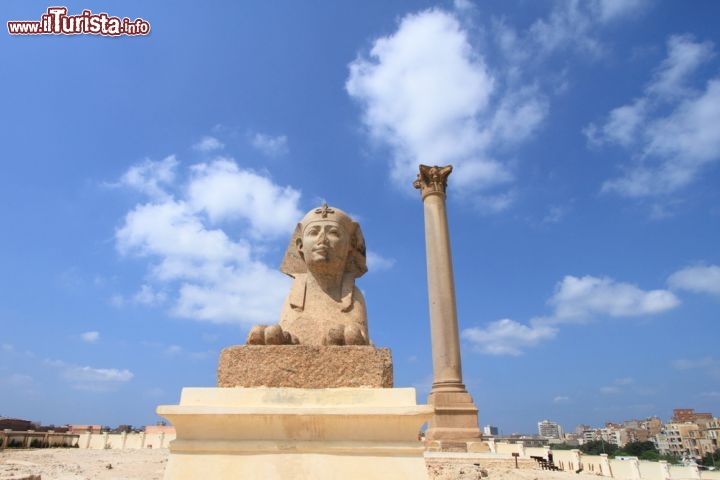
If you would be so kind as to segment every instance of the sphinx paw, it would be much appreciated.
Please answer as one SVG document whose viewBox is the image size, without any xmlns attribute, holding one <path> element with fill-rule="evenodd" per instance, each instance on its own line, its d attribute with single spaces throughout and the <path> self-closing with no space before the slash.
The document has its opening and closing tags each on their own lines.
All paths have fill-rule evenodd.
<svg viewBox="0 0 720 480">
<path fill-rule="evenodd" d="M 246 344 L 251 345 L 265 345 L 265 331 L 267 327 L 266 325 L 256 325 L 251 328 L 246 340 Z"/>
<path fill-rule="evenodd" d="M 329 330 L 323 342 L 324 345 L 332 345 L 336 346 L 349 345 L 368 345 L 369 343 L 364 331 L 358 325 L 347 325 L 339 324 Z"/>
<path fill-rule="evenodd" d="M 368 340 L 362 329 L 355 325 L 347 325 L 344 329 L 344 345 L 368 345 Z"/>
<path fill-rule="evenodd" d="M 337 346 L 344 345 L 345 340 L 344 335 L 344 325 L 337 325 L 329 330 L 323 342 L 324 346 L 325 345 Z"/>
<path fill-rule="evenodd" d="M 277 325 L 255 325 L 249 332 L 246 343 L 249 345 L 281 345 L 296 344 L 298 343 L 297 338 L 292 335 L 288 332 L 284 331 L 281 326 L 276 324 Z"/>
</svg>

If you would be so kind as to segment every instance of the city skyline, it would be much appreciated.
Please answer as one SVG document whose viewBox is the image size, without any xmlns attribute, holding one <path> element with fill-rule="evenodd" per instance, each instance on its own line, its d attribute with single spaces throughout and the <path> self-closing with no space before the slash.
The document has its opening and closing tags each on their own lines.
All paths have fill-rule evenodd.
<svg viewBox="0 0 720 480">
<path fill-rule="evenodd" d="M 541 423 L 547 422 L 559 426 L 562 433 L 561 437 L 573 433 L 578 433 L 577 430 L 581 428 L 586 429 L 601 429 L 609 425 L 620 425 L 630 422 L 642 422 L 651 419 L 658 419 L 663 424 L 682 422 L 672 416 L 666 418 L 659 416 L 650 416 L 645 418 L 637 418 L 609 419 L 600 424 L 592 425 L 585 423 L 580 423 L 569 428 L 559 422 L 554 421 L 552 418 L 544 418 L 536 422 L 536 427 L 535 431 L 517 432 L 507 432 L 499 425 L 489 424 L 480 422 L 479 426 L 484 435 L 500 436 L 513 435 L 545 436 L 539 432 Z M 112 429 L 117 429 L 121 427 L 131 427 L 135 430 L 150 425 L 142 425 L 126 423 L 121 423 L 114 425 L 108 425 L 95 422 L 87 425 L 94 426 L 109 427 Z M 49 422 L 45 423 L 28 418 L 18 419 L 20 420 L 31 421 L 40 426 L 45 426 L 53 425 L 57 426 L 72 425 Z M 15 419 L 15 417 L 6 415 L 0 411 L 0 419 Z M 167 420 L 159 420 L 151 425 L 168 425 Z M 709 414 L 714 418 L 718 418 L 711 412 L 696 412 L 691 408 L 694 414 Z M 497 434 L 491 434 L 486 431 L 491 428 L 499 430 Z"/>
<path fill-rule="evenodd" d="M 106 15 L 147 22 L 148 34 L 111 36 L 96 34 L 0 35 L 3 84 L 0 153 L 0 215 L 5 225 L 0 240 L 0 414 L 52 423 L 155 424 L 155 405 L 177 403 L 182 386 L 214 386 L 220 349 L 243 342 L 251 324 L 277 322 L 290 280 L 277 270 L 292 232 L 303 213 L 326 202 L 359 220 L 367 243 L 369 272 L 356 281 L 367 302 L 369 334 L 375 345 L 392 349 L 396 386 L 417 388 L 419 403 L 425 403 L 432 379 L 422 202 L 412 184 L 420 163 L 455 166 L 448 180 L 447 206 L 461 341 L 463 379 L 479 410 L 479 425 L 495 424 L 506 432 L 531 432 L 542 416 L 564 425 L 601 424 L 611 418 L 665 417 L 682 405 L 709 412 L 720 398 L 720 250 L 720 33 L 712 20 L 720 14 L 718 2 L 612 1 L 431 1 L 340 3 L 334 2 L 218 2 L 202 7 L 186 0 L 168 6 L 132 0 L 119 3 L 74 0 L 63 4 L 70 16 Z M 52 4 L 7 0 L 0 9 L 3 22 L 40 21 Z"/>
</svg>

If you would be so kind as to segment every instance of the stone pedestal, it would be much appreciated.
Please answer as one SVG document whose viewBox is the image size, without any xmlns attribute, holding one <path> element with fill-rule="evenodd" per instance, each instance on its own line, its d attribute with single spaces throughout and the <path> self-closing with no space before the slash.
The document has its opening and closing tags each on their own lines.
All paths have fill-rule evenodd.
<svg viewBox="0 0 720 480">
<path fill-rule="evenodd" d="M 253 345 L 240 345 L 225 348 L 221 353 L 218 368 L 218 387 L 257 387 L 261 386 L 274 387 L 313 388 L 357 387 L 389 388 L 393 387 L 393 367 L 390 349 L 367 346 Z"/>
<path fill-rule="evenodd" d="M 435 413 L 429 422 L 425 437 L 429 440 L 448 441 L 467 441 L 480 438 L 479 429 L 477 419 L 478 411 L 470 394 L 465 391 L 453 391 L 449 392 L 437 391 L 431 391 L 428 397 L 428 403 L 435 408 Z"/>
<path fill-rule="evenodd" d="M 157 413 L 172 423 L 178 435 L 170 445 L 170 455 L 165 474 L 165 480 L 242 478 L 247 479 L 419 479 L 427 477 L 422 445 L 417 438 L 420 427 L 433 413 L 433 407 L 416 405 L 414 389 L 353 388 L 309 389 L 260 387 L 256 388 L 184 388 L 179 405 L 158 406 Z"/>
</svg>

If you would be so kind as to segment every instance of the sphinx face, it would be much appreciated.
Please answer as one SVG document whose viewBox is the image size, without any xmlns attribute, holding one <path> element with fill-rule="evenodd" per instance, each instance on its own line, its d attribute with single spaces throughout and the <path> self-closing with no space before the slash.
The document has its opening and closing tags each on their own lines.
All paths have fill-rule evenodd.
<svg viewBox="0 0 720 480">
<path fill-rule="evenodd" d="M 320 220 L 309 223 L 305 228 L 298 247 L 310 272 L 316 271 L 330 274 L 343 272 L 349 251 L 350 241 L 349 235 L 339 223 L 329 220 Z"/>
</svg>

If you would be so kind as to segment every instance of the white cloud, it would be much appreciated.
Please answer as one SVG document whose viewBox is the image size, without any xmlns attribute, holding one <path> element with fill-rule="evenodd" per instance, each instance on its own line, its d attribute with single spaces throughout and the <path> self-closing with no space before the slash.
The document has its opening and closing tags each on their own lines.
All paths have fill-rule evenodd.
<svg viewBox="0 0 720 480">
<path fill-rule="evenodd" d="M 214 137 L 210 136 L 204 136 L 199 142 L 193 145 L 193 149 L 203 152 L 210 152 L 224 148 L 224 144 Z"/>
<path fill-rule="evenodd" d="M 616 395 L 621 393 L 630 386 L 635 384 L 635 380 L 629 377 L 625 377 L 614 380 L 613 385 L 601 387 L 599 392 L 605 395 Z M 635 388 L 634 390 L 637 392 L 641 392 L 644 390 Z"/>
<path fill-rule="evenodd" d="M 460 12 L 468 11 L 473 10 L 476 8 L 475 4 L 470 0 L 454 0 L 453 3 L 454 9 Z"/>
<path fill-rule="evenodd" d="M 259 262 L 251 262 L 237 267 L 224 269 L 216 275 L 201 278 L 199 282 L 184 282 L 179 290 L 179 297 L 173 311 L 177 316 L 217 322 L 277 323 L 282 302 L 289 288 L 288 280 L 277 271 Z"/>
<path fill-rule="evenodd" d="M 505 192 L 492 195 L 480 195 L 475 198 L 475 205 L 478 210 L 483 213 L 499 213 L 508 209 L 516 200 L 516 194 L 514 190 L 510 190 Z"/>
<path fill-rule="evenodd" d="M 647 8 L 649 0 L 566 0 L 555 2 L 555 6 L 547 18 L 537 20 L 529 27 L 526 48 L 533 49 L 533 44 L 540 46 L 540 53 L 545 55 L 564 50 L 574 50 L 597 57 L 603 55 L 606 47 L 597 39 L 599 29 L 606 23 L 636 16 Z"/>
<path fill-rule="evenodd" d="M 289 186 L 283 187 L 275 184 L 268 178 L 251 171 L 240 169 L 236 163 L 227 159 L 220 159 L 212 162 L 199 164 L 191 167 L 192 177 L 188 189 L 188 199 L 194 210 L 206 212 L 213 224 L 224 220 L 241 220 L 249 222 L 250 226 L 248 233 L 253 236 L 259 237 L 287 235 L 291 231 L 303 213 L 297 208 L 301 193 Z"/>
<path fill-rule="evenodd" d="M 645 291 L 632 284 L 619 282 L 607 277 L 600 278 L 591 276 L 578 277 L 567 275 L 556 287 L 555 293 L 547 302 L 555 308 L 553 318 L 546 320 L 555 323 L 587 319 L 594 315 L 607 315 L 613 317 L 650 315 L 664 312 L 678 306 L 680 302 L 671 291 L 663 290 L 657 290 Z"/>
<path fill-rule="evenodd" d="M 592 9 L 593 4 L 576 1 L 557 2 L 555 7 L 547 19 L 538 19 L 530 26 L 528 40 L 539 46 L 541 51 L 544 55 L 563 49 L 575 49 L 596 56 L 603 54 L 603 48 L 598 40 L 594 38 L 593 31 L 596 23 L 591 11 L 584 9 L 589 5 Z"/>
<path fill-rule="evenodd" d="M 582 55 L 584 59 L 595 59 L 604 56 L 607 48 L 599 39 L 603 28 L 612 22 L 632 18 L 643 12 L 650 3 L 646 0 L 563 0 L 554 2 L 554 6 L 547 16 L 536 20 L 523 32 L 518 32 L 503 19 L 493 18 L 492 23 L 492 33 L 501 51 L 516 70 L 525 68 L 528 64 L 538 64 L 552 55 L 568 51 L 573 51 Z"/>
<path fill-rule="evenodd" d="M 100 338 L 100 333 L 96 331 L 89 331 L 81 334 L 80 336 L 83 341 L 89 343 L 96 343 Z"/>
<path fill-rule="evenodd" d="M 673 273 L 668 279 L 668 285 L 672 288 L 678 290 L 685 290 L 697 293 L 706 293 L 716 295 L 720 295 L 720 266 L 714 265 L 705 266 L 699 265 L 685 268 Z"/>
<path fill-rule="evenodd" d="M 240 168 L 230 158 L 191 166 L 187 185 L 166 185 L 174 194 L 167 193 L 151 202 L 137 205 L 126 215 L 122 224 L 116 231 L 116 247 L 121 254 L 150 259 L 148 280 L 132 298 L 134 304 L 158 305 L 170 300 L 169 311 L 178 316 L 212 322 L 269 323 L 275 322 L 289 283 L 284 276 L 263 263 L 261 255 L 277 238 L 289 235 L 302 214 L 298 208 L 300 193 L 292 188 L 275 185 L 269 178 Z M 239 239 L 233 241 L 219 224 L 225 221 L 240 229 Z M 120 305 L 128 302 L 121 297 L 117 297 Z"/>
<path fill-rule="evenodd" d="M 554 403 L 566 403 L 570 401 L 570 397 L 561 395 L 559 396 L 554 397 L 553 402 Z"/>
<path fill-rule="evenodd" d="M 499 355 L 521 355 L 524 349 L 538 344 L 543 341 L 554 338 L 557 333 L 557 329 L 547 325 L 525 325 L 510 319 L 502 319 L 490 323 L 486 328 L 474 327 L 465 329 L 460 333 L 463 339 L 471 343 L 474 350 L 484 354 Z"/>
<path fill-rule="evenodd" d="M 567 215 L 570 210 L 569 207 L 556 205 L 550 207 L 546 215 L 542 218 L 542 223 L 550 224 L 559 223 Z"/>
<path fill-rule="evenodd" d="M 634 16 L 646 9 L 650 5 L 650 0 L 599 0 L 594 3 L 593 7 L 599 14 L 600 19 L 604 22 L 611 21 L 630 16 Z"/>
<path fill-rule="evenodd" d="M 163 354 L 167 356 L 176 356 L 182 353 L 183 351 L 182 347 L 181 347 L 177 345 L 169 345 L 163 350 Z"/>
<path fill-rule="evenodd" d="M 44 363 L 52 367 L 61 369 L 61 377 L 68 381 L 72 388 L 79 390 L 102 392 L 117 390 L 121 386 L 134 378 L 134 374 L 129 370 L 125 369 L 107 368 L 99 368 L 69 364 L 59 360 L 46 360 Z"/>
<path fill-rule="evenodd" d="M 163 203 L 152 203 L 137 206 L 126 215 L 124 223 L 116 232 L 117 246 L 121 253 L 126 254 L 132 251 L 140 255 L 159 255 L 165 258 L 155 272 L 162 278 L 176 278 L 178 274 L 177 270 L 183 270 L 188 266 L 196 266 L 209 260 L 220 262 L 236 259 L 245 260 L 249 257 L 249 246 L 231 241 L 224 232 L 218 229 L 210 230 L 205 228 L 200 217 L 183 201 L 168 201 Z"/>
<path fill-rule="evenodd" d="M 680 359 L 673 361 L 672 365 L 674 369 L 679 370 L 708 369 L 720 369 L 720 360 L 710 356 L 696 359 Z"/>
<path fill-rule="evenodd" d="M 143 284 L 140 289 L 133 297 L 133 302 L 137 304 L 152 306 L 160 305 L 166 301 L 167 296 L 164 292 L 160 291 L 156 291 L 151 285 Z"/>
<path fill-rule="evenodd" d="M 125 186 L 138 191 L 152 198 L 157 198 L 162 199 L 168 197 L 163 187 L 170 184 L 175 180 L 175 171 L 178 163 L 174 155 L 170 155 L 161 161 L 157 162 L 148 159 L 139 164 L 133 166 L 121 177 L 119 182 L 115 185 Z"/>
<path fill-rule="evenodd" d="M 117 389 L 122 384 L 128 382 L 134 377 L 133 373 L 126 369 L 121 370 L 117 369 L 94 368 L 87 366 L 76 366 L 67 369 L 62 376 L 67 379 L 73 388 L 81 390 L 100 391 L 111 391 Z"/>
<path fill-rule="evenodd" d="M 593 124 L 588 125 L 583 131 L 593 145 L 600 145 L 604 142 L 611 142 L 626 147 L 630 146 L 637 142 L 639 131 L 643 126 L 646 119 L 647 101 L 643 99 L 639 99 L 630 104 L 615 108 L 608 114 L 608 118 L 604 126 L 598 127 Z"/>
<path fill-rule="evenodd" d="M 591 276 L 577 277 L 568 275 L 556 286 L 554 294 L 547 303 L 555 308 L 552 315 L 532 318 L 528 325 L 507 318 L 492 322 L 483 328 L 477 327 L 467 328 L 461 332 L 462 338 L 472 344 L 474 350 L 484 354 L 501 355 L 520 355 L 528 348 L 552 339 L 557 335 L 559 325 L 569 323 L 584 323 L 599 315 L 613 317 L 644 316 L 658 314 L 676 307 L 680 302 L 671 291 L 663 290 L 644 291 L 632 284 L 619 282 L 606 277 L 600 278 Z M 615 385 L 625 385 L 633 381 L 632 379 L 618 379 Z"/>
<path fill-rule="evenodd" d="M 126 369 L 121 370 L 117 369 L 94 368 L 87 366 L 76 366 L 70 368 L 65 372 L 64 376 L 70 380 L 75 381 L 86 382 L 90 381 L 97 382 L 125 382 L 129 381 L 134 377 L 133 373 Z"/>
<path fill-rule="evenodd" d="M 374 272 L 387 270 L 391 269 L 394 265 L 396 261 L 392 258 L 387 258 L 380 255 L 372 251 L 367 251 L 367 264 L 369 272 Z"/>
<path fill-rule="evenodd" d="M 696 371 L 706 379 L 710 378 L 714 380 L 720 380 L 720 359 L 710 356 L 693 359 L 679 359 L 672 362 L 672 365 L 675 370 L 684 371 Z"/>
<path fill-rule="evenodd" d="M 711 42 L 696 43 L 691 35 L 673 35 L 667 41 L 668 54 L 657 70 L 654 79 L 647 88 L 647 92 L 658 96 L 664 99 L 685 96 L 692 93 L 691 89 L 687 84 L 692 74 L 703 64 L 710 60 L 714 55 L 714 48 Z"/>
<path fill-rule="evenodd" d="M 700 43 L 685 35 L 676 35 L 668 39 L 668 54 L 645 89 L 642 96 L 625 105 L 613 109 L 601 126 L 592 123 L 583 130 L 593 145 L 616 144 L 629 150 L 633 160 L 623 167 L 624 174 L 603 184 L 602 191 L 629 197 L 640 197 L 670 194 L 691 184 L 707 165 L 720 160 L 720 129 L 714 128 L 720 121 L 720 76 L 709 80 L 703 90 L 692 88 L 691 81 L 699 67 L 714 56 L 713 45 L 709 42 Z"/>
<path fill-rule="evenodd" d="M 254 133 L 251 137 L 251 142 L 252 146 L 264 154 L 271 157 L 276 157 L 286 155 L 289 151 L 287 135 L 280 135 L 274 136 L 261 133 Z"/>
<path fill-rule="evenodd" d="M 346 84 L 347 92 L 360 103 L 363 109 L 363 121 L 373 138 L 392 148 L 391 174 L 396 182 L 405 189 L 416 175 L 418 164 L 454 164 L 453 184 L 463 191 L 476 191 L 500 185 L 513 179 L 510 169 L 494 156 L 494 148 L 520 143 L 532 135 L 547 113 L 547 103 L 537 90 L 529 87 L 506 91 L 497 78 L 491 73 L 480 52 L 472 48 L 466 31 L 452 14 L 441 10 L 427 10 L 403 18 L 396 32 L 389 36 L 377 39 L 369 53 L 369 58 L 359 57 L 349 65 L 350 74 Z"/>
<path fill-rule="evenodd" d="M 495 109 L 495 113 L 491 120 L 490 131 L 495 141 L 511 144 L 521 142 L 533 134 L 536 128 L 548 114 L 548 103 L 537 87 L 527 86 L 514 91 L 509 92 L 501 99 Z"/>
</svg>

